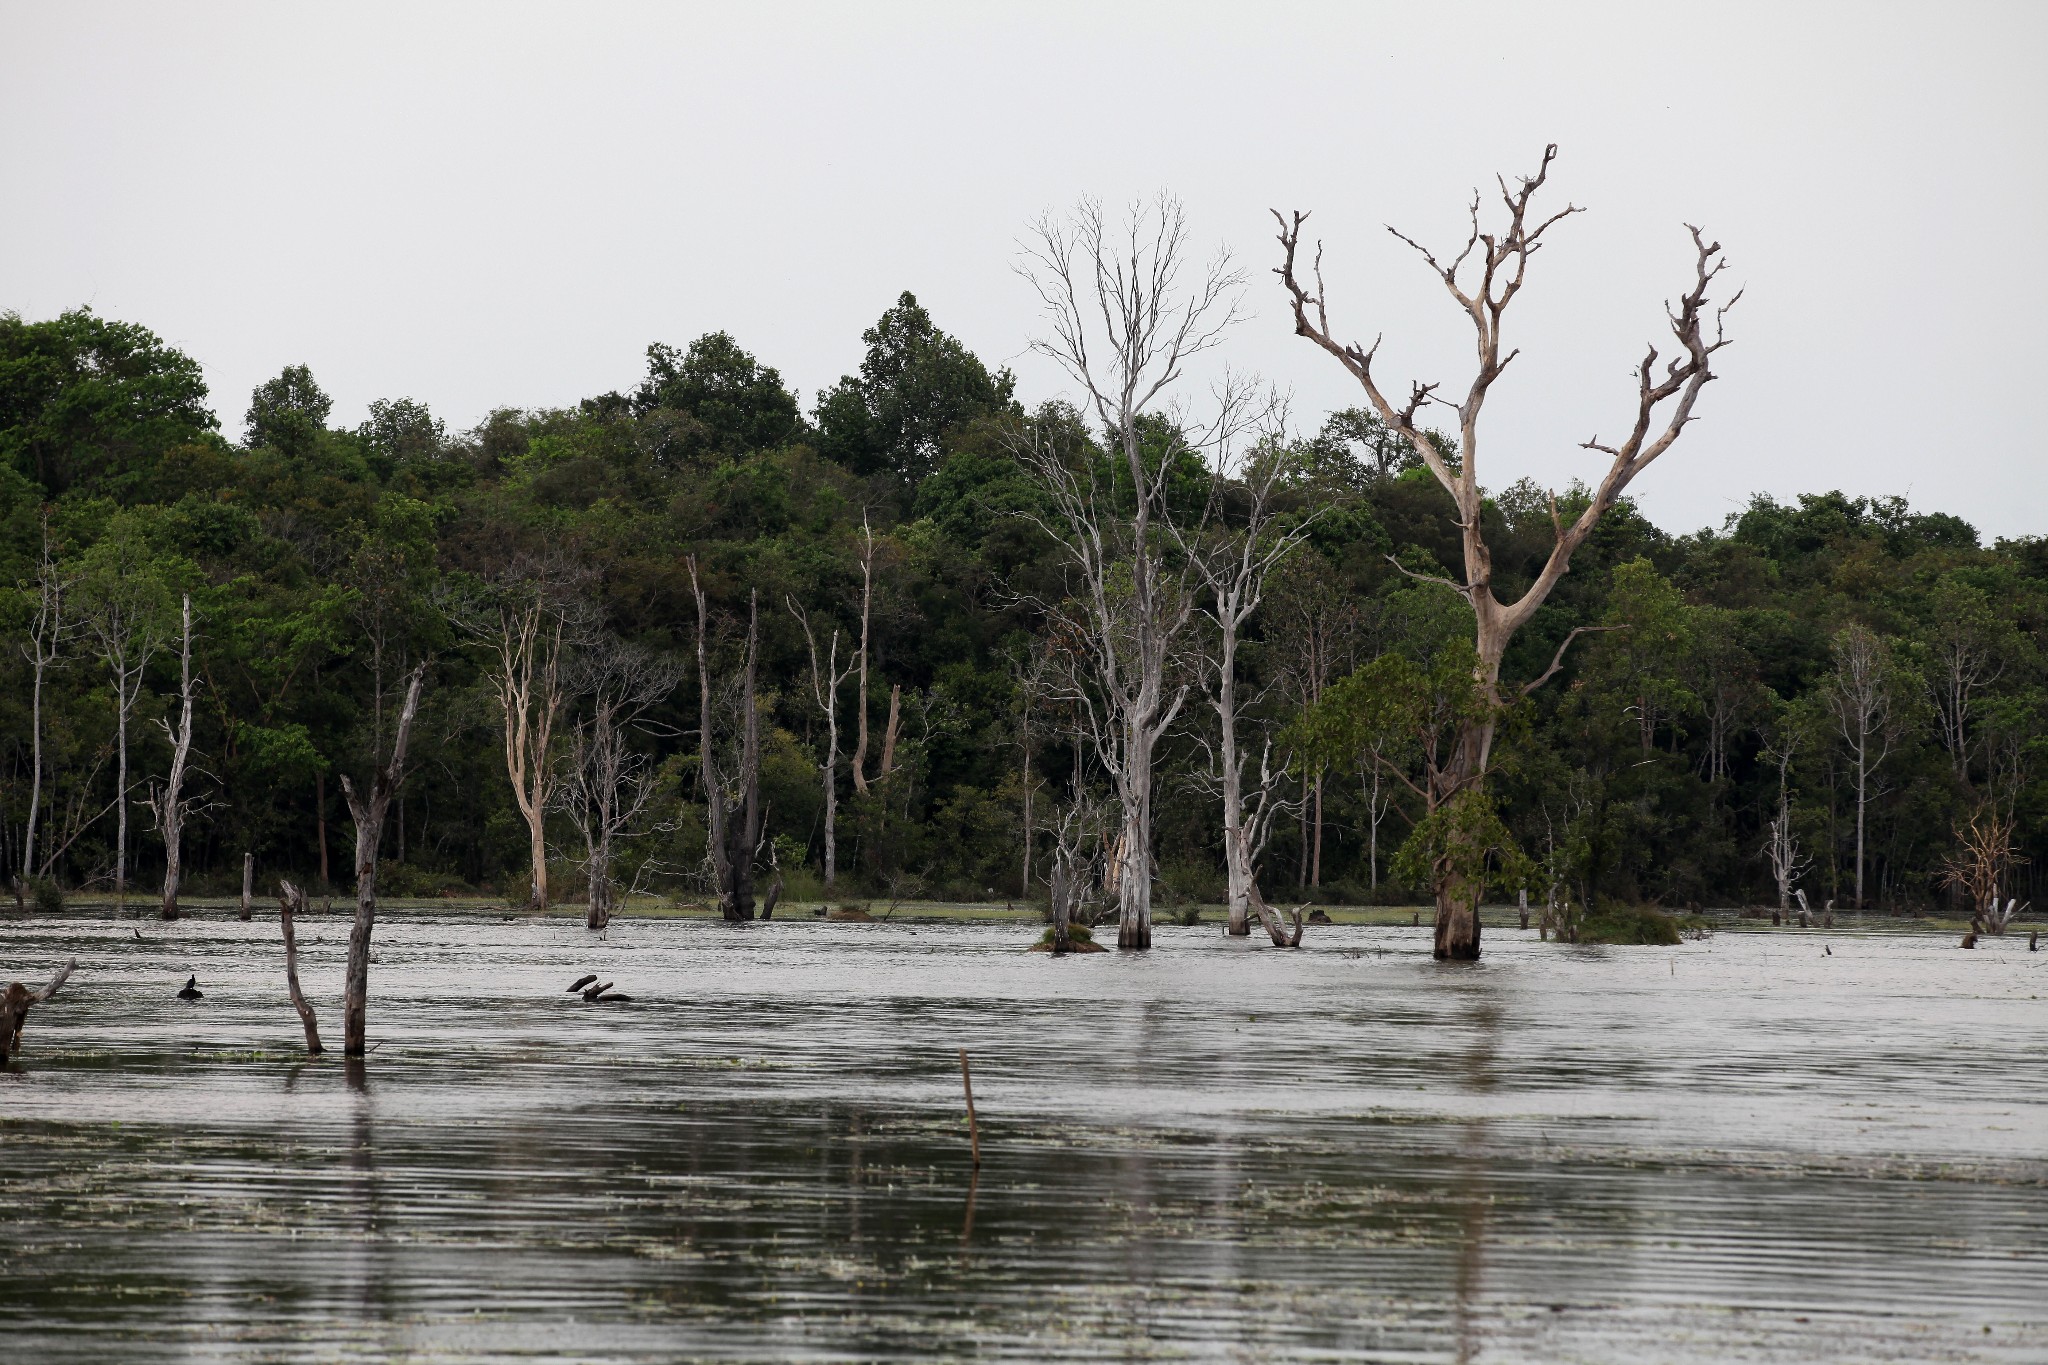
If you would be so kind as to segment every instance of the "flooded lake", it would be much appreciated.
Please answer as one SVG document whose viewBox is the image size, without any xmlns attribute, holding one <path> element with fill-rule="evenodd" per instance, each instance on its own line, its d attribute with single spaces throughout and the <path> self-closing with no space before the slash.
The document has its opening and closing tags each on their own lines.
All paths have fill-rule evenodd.
<svg viewBox="0 0 2048 1365">
<path fill-rule="evenodd" d="M 306 1063 L 275 922 L 24 919 L 0 924 L 0 978 L 42 985 L 65 956 L 80 962 L 64 992 L 29 1016 L 22 1058 L 0 1081 L 7 1233 L 0 1247 L 0 1349 L 36 1362 L 145 1361 L 1218 1358 L 1419 1361 L 2048 1360 L 2048 957 L 2011 938 L 1963 953 L 1952 937 L 1745 931 L 1673 948 L 1565 948 L 1490 929 L 1483 963 L 1433 964 L 1427 928 L 1313 927 L 1299 952 L 1224 939 L 1215 928 L 1158 928 L 1153 952 L 1054 959 L 1022 952 L 1030 927 L 623 920 L 600 943 L 574 920 L 399 917 L 378 925 L 367 1063 L 356 1085 L 338 1057 Z M 330 1046 L 339 1046 L 343 920 L 304 923 L 300 970 Z M 984 1164 L 971 1172 L 957 1048 L 971 1054 Z M 563 987 L 592 970 L 636 1001 L 591 1007 Z M 206 998 L 174 998 L 192 972 Z"/>
</svg>

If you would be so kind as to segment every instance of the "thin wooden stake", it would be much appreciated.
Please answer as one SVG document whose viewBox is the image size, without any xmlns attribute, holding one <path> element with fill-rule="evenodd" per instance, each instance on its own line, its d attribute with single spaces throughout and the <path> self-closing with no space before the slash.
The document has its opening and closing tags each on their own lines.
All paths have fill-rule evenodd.
<svg viewBox="0 0 2048 1365">
<path fill-rule="evenodd" d="M 972 1094 L 971 1077 L 967 1052 L 964 1048 L 959 1051 L 969 1127 L 973 1167 L 978 1171 L 980 1163 L 978 1125 Z"/>
<path fill-rule="evenodd" d="M 251 903 L 253 870 L 253 853 L 245 852 L 244 858 L 240 914 L 242 921 L 250 921 L 252 917 Z"/>
</svg>

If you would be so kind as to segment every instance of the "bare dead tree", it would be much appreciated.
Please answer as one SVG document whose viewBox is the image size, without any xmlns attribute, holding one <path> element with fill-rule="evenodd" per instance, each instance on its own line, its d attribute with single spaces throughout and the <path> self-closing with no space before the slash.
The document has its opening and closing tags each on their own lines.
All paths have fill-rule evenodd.
<svg viewBox="0 0 2048 1365">
<path fill-rule="evenodd" d="M 34 1005 L 46 1002 L 57 994 L 75 968 L 77 962 L 74 958 L 68 960 L 55 974 L 49 985 L 39 990 L 32 990 L 17 982 L 10 983 L 0 995 L 0 1066 L 12 1059 L 20 1051 L 20 1040 L 27 1013 Z"/>
<path fill-rule="evenodd" d="M 555 728 L 568 702 L 568 658 L 588 628 L 583 569 L 563 560 L 526 558 L 517 562 L 495 583 L 489 604 L 455 611 L 454 620 L 486 648 L 485 673 L 503 720 L 505 763 L 517 806 L 529 832 L 529 909 L 544 912 L 549 902 L 548 855 L 545 826 L 559 776 Z"/>
<path fill-rule="evenodd" d="M 616 845 L 640 832 L 660 789 L 660 772 L 650 755 L 632 745 L 632 735 L 649 727 L 649 713 L 672 694 L 681 677 L 681 669 L 672 658 L 608 636 L 581 650 L 576 690 L 587 700 L 570 736 L 570 750 L 557 791 L 557 803 L 575 824 L 584 842 L 587 891 L 586 927 L 605 929 L 616 902 Z"/>
<path fill-rule="evenodd" d="M 839 723 L 838 706 L 841 687 L 856 668 L 851 661 L 843 670 L 838 663 L 839 631 L 835 625 L 831 633 L 826 660 L 821 668 L 815 635 L 807 614 L 791 597 L 786 604 L 802 626 L 807 643 L 812 697 L 826 723 L 827 740 L 824 759 L 819 765 L 823 798 L 823 886 L 828 897 L 835 887 L 837 858 L 836 853 L 837 776 L 839 765 Z"/>
<path fill-rule="evenodd" d="M 1972 908 L 1973 931 L 2001 937 L 2017 910 L 2016 898 L 2000 908 L 2001 890 L 2016 866 L 2025 862 L 2015 843 L 2017 820 L 1991 803 L 1984 803 L 1957 824 L 1955 832 L 1958 848 L 1945 859 L 1944 880 L 1965 895 Z"/>
<path fill-rule="evenodd" d="M 700 760 L 705 801 L 709 851 L 717 881 L 721 916 L 729 922 L 751 921 L 755 914 L 753 888 L 755 859 L 760 842 L 764 814 L 760 790 L 760 748 L 757 694 L 758 648 L 758 593 L 750 594 L 749 626 L 736 707 L 738 739 L 736 762 L 722 763 L 714 724 L 713 682 L 708 661 L 708 607 L 693 554 L 687 558 L 697 613 L 696 649 L 700 698 Z"/>
<path fill-rule="evenodd" d="M 1949 754 L 1956 782 L 1967 786 L 1972 733 L 1984 692 L 1998 681 L 2005 671 L 2008 655 L 2005 638 L 1982 593 L 1955 582 L 1938 585 L 1935 617 L 1929 641 L 1933 664 L 1923 682 L 1935 713 L 1938 739 Z"/>
<path fill-rule="evenodd" d="M 1865 897 L 1866 840 L 1866 809 L 1871 796 L 1885 794 L 1880 773 L 1892 747 L 1903 732 L 1889 648 L 1868 628 L 1854 623 L 1838 633 L 1834 644 L 1835 668 L 1825 683 L 1824 695 L 1847 750 L 1855 783 L 1856 805 L 1855 900 L 1859 909 L 1867 908 Z"/>
<path fill-rule="evenodd" d="M 403 778 L 405 758 L 410 732 L 418 711 L 427 667 L 421 662 L 410 676 L 394 731 L 388 760 L 373 776 L 368 793 L 360 798 L 346 773 L 341 776 L 341 784 L 356 830 L 355 866 L 357 909 L 349 940 L 344 989 L 344 1057 L 364 1056 L 370 946 L 376 911 L 376 876 L 383 828 L 389 806 Z"/>
<path fill-rule="evenodd" d="M 288 880 L 280 881 L 279 895 L 287 987 L 290 999 L 301 1020 L 309 1055 L 317 1057 L 325 1052 L 319 1037 L 315 1011 L 305 998 L 298 978 L 294 914 L 306 912 L 307 904 L 305 893 Z"/>
<path fill-rule="evenodd" d="M 1762 757 L 1777 768 L 1778 796 L 1775 813 L 1767 823 L 1764 853 L 1772 869 L 1778 897 L 1778 908 L 1781 913 L 1789 912 L 1797 880 L 1811 864 L 1811 858 L 1802 855 L 1792 824 L 1789 802 L 1789 772 L 1796 748 L 1789 724 L 1767 740 L 1762 749 Z"/>
<path fill-rule="evenodd" d="M 1377 348 L 1340 340 L 1330 322 L 1318 248 L 1306 283 L 1298 260 L 1305 212 L 1285 217 L 1275 211 L 1283 260 L 1276 270 L 1291 302 L 1296 332 L 1328 352 L 1361 385 L 1375 414 L 1408 444 L 1452 499 L 1462 547 L 1463 580 L 1433 579 L 1464 597 L 1474 611 L 1475 683 L 1489 706 L 1464 727 L 1454 759 L 1436 774 L 1427 797 L 1432 810 L 1467 791 L 1483 789 L 1501 710 L 1545 681 L 1562 665 L 1563 648 L 1544 673 L 1515 692 L 1503 691 L 1499 671 L 1508 643 L 1544 603 L 1595 526 L 1638 475 L 1673 445 L 1690 422 L 1699 393 L 1714 377 L 1710 358 L 1728 343 L 1721 322 L 1740 295 L 1713 309 L 1707 294 L 1726 264 L 1719 245 L 1689 226 L 1696 259 L 1693 284 L 1666 313 L 1678 351 L 1658 370 L 1659 351 L 1651 344 L 1637 369 L 1636 411 L 1627 434 L 1616 444 L 1592 438 L 1581 445 L 1608 458 L 1609 468 L 1578 515 L 1566 522 L 1552 498 L 1553 545 L 1536 577 L 1519 599 L 1505 603 L 1495 595 L 1493 563 L 1483 532 L 1480 421 L 1491 388 L 1518 353 L 1502 350 L 1504 314 L 1525 283 L 1527 267 L 1551 226 L 1579 210 L 1572 206 L 1543 218 L 1530 210 L 1557 150 L 1546 146 L 1538 172 L 1510 186 L 1504 178 L 1498 182 L 1506 223 L 1497 231 L 1482 231 L 1479 194 L 1473 196 L 1467 242 L 1446 262 L 1398 231 L 1393 234 L 1418 252 L 1474 328 L 1477 352 L 1474 374 L 1458 402 L 1437 398 L 1439 384 L 1415 382 L 1397 405 L 1374 370 Z M 1480 953 L 1479 885 L 1449 871 L 1456 858 L 1443 863 L 1436 887 L 1436 957 L 1473 960 Z M 1455 460 L 1427 439 L 1418 415 L 1433 402 L 1452 407 L 1459 420 Z"/>
<path fill-rule="evenodd" d="M 77 624 L 66 615 L 67 596 L 77 576 L 59 559 L 46 508 L 42 514 L 40 547 L 34 582 L 27 586 L 34 594 L 28 636 L 21 649 L 31 668 L 31 790 L 24 835 L 23 852 L 15 892 L 18 907 L 23 897 L 22 878 L 37 872 L 36 845 L 46 763 L 43 743 L 42 706 L 47 673 L 60 667 L 70 641 L 77 632 Z"/>
<path fill-rule="evenodd" d="M 1110 875 L 1119 895 L 1119 948 L 1150 947 L 1154 751 L 1181 711 L 1187 688 L 1169 683 L 1167 661 L 1193 610 L 1187 569 L 1170 564 L 1173 479 L 1185 456 L 1230 439 L 1245 419 L 1244 390 L 1226 382 L 1209 420 L 1198 423 L 1186 409 L 1161 412 L 1159 405 L 1193 358 L 1217 346 L 1240 314 L 1241 272 L 1221 253 L 1189 277 L 1191 248 L 1181 204 L 1163 195 L 1149 205 L 1134 206 L 1119 226 L 1109 224 L 1098 201 L 1084 200 L 1064 220 L 1047 213 L 1035 223 L 1018 269 L 1040 296 L 1051 331 L 1031 345 L 1067 373 L 1113 448 L 1118 471 L 1105 480 L 1091 449 L 1061 440 L 1056 423 L 1021 428 L 1017 454 L 1056 510 L 1037 523 L 1059 547 L 1074 588 L 1069 604 L 1089 677 L 1085 693 L 1097 758 L 1115 783 L 1122 824 Z"/>
<path fill-rule="evenodd" d="M 868 710 L 868 685 L 870 650 L 870 637 L 875 561 L 875 545 L 868 514 L 864 507 L 862 522 L 862 543 L 860 558 L 862 574 L 861 625 L 857 656 L 857 735 L 851 766 L 852 776 L 856 791 L 864 795 L 869 788 L 865 770 L 869 739 Z"/>
<path fill-rule="evenodd" d="M 159 915 L 164 921 L 179 919 L 178 898 L 182 865 L 182 832 L 194 803 L 183 794 L 190 770 L 195 685 L 191 663 L 192 627 L 191 602 L 189 592 L 181 597 L 179 718 L 175 726 L 167 719 L 159 721 L 172 745 L 172 761 L 163 785 L 151 794 L 152 811 L 165 845 L 166 867 Z"/>
<path fill-rule="evenodd" d="M 1057 688 L 1048 651 L 1035 647 L 1009 659 L 1009 669 L 1015 692 L 1017 720 L 1017 742 L 1021 756 L 1020 797 L 1022 824 L 1020 895 L 1031 896 L 1034 883 L 1033 867 L 1036 835 L 1035 800 L 1041 781 L 1033 771 L 1040 736 L 1045 732 L 1047 720 L 1043 710 Z"/>
<path fill-rule="evenodd" d="M 1228 890 L 1228 933 L 1247 936 L 1258 876 L 1258 860 L 1280 807 L 1278 788 L 1288 764 L 1272 765 L 1271 735 L 1264 736 L 1258 781 L 1248 800 L 1244 778 L 1254 745 L 1241 733 L 1263 692 L 1244 688 L 1239 658 L 1245 628 L 1260 609 L 1270 575 L 1306 537 L 1315 519 L 1312 513 L 1283 526 L 1276 521 L 1275 495 L 1287 475 L 1288 463 L 1276 424 L 1248 467 L 1238 471 L 1228 446 L 1219 449 L 1216 464 L 1218 492 L 1227 481 L 1243 503 L 1241 524 L 1216 523 L 1206 535 L 1191 537 L 1174 530 L 1204 589 L 1197 610 L 1206 626 L 1198 668 L 1217 721 L 1216 742 L 1209 750 L 1210 775 L 1220 801 Z M 1278 417 L 1277 399 L 1268 415 Z"/>
</svg>

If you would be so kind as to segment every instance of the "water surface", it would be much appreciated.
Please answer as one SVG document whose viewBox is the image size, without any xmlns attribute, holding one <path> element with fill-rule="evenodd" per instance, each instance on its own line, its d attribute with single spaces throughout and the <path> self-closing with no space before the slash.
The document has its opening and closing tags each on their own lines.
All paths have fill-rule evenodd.
<svg viewBox="0 0 2048 1365">
<path fill-rule="evenodd" d="M 45 1361 L 1058 1358 L 1687 1361 L 2048 1360 L 2048 957 L 2009 939 L 1966 954 L 1947 937 L 1733 932 L 1673 949 L 1575 949 L 1492 930 L 1482 964 L 1431 963 L 1426 929 L 1315 928 L 1297 953 L 1223 938 L 1211 928 L 1161 928 L 1149 955 L 1032 956 L 1022 926 L 618 921 L 602 943 L 573 921 L 405 917 L 378 925 L 367 1066 L 305 1061 L 274 922 L 92 920 L 14 920 L 0 926 L 0 978 L 40 983 L 68 955 L 80 966 L 62 995 L 30 1015 L 22 1060 L 0 1080 L 8 1236 L 0 1240 L 0 1348 Z M 345 924 L 336 916 L 303 927 L 302 978 L 335 1045 Z M 971 1172 L 957 1049 L 971 1053 L 984 1165 Z M 562 988 L 590 970 L 637 1001 L 592 1007 Z M 189 972 L 207 998 L 174 999 Z"/>
</svg>

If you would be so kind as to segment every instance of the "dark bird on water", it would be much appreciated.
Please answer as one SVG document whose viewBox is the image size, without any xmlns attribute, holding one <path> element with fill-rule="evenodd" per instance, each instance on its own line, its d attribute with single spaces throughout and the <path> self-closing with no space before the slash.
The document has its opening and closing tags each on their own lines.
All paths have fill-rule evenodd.
<svg viewBox="0 0 2048 1365">
<path fill-rule="evenodd" d="M 203 998 L 203 992 L 196 987 L 196 974 L 189 977 L 184 987 L 177 993 L 179 998 L 183 1000 L 197 1000 Z"/>
<path fill-rule="evenodd" d="M 575 981 L 567 989 L 568 993 L 582 991 L 597 980 L 597 974 L 586 974 Z"/>
</svg>

